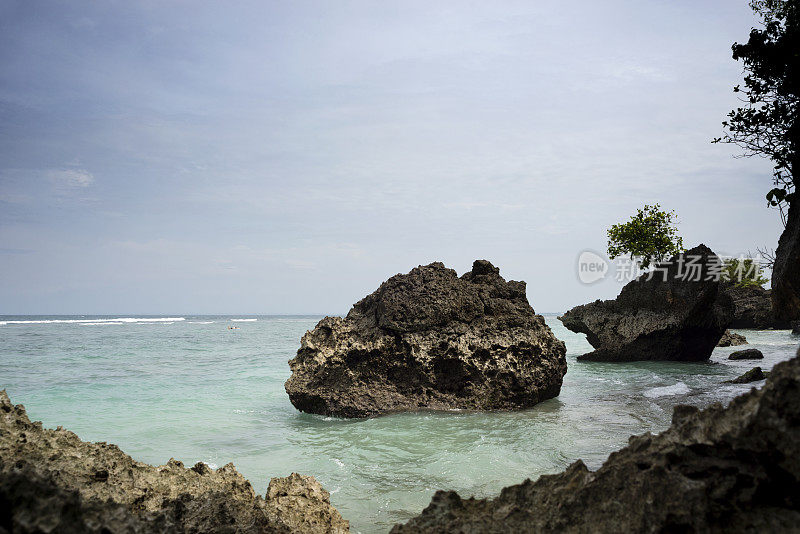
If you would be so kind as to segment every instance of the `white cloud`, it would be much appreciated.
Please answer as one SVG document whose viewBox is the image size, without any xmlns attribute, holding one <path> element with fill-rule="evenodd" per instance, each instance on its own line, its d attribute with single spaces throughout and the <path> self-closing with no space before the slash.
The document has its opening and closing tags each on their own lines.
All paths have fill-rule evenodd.
<svg viewBox="0 0 800 534">
<path fill-rule="evenodd" d="M 285 260 L 286 264 L 296 269 L 307 270 L 316 269 L 317 266 L 314 262 L 300 259 L 294 259 L 290 258 Z"/>
<path fill-rule="evenodd" d="M 83 169 L 63 169 L 61 170 L 53 170 L 48 173 L 51 179 L 61 184 L 73 187 L 87 187 L 94 182 L 94 176 L 89 172 Z"/>
</svg>

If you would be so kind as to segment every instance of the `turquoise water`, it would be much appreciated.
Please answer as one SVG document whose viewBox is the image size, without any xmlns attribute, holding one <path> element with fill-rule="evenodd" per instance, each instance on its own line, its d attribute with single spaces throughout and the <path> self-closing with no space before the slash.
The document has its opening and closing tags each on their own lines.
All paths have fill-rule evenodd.
<svg viewBox="0 0 800 534">
<path fill-rule="evenodd" d="M 569 368 L 560 396 L 521 413 L 426 413 L 400 414 L 364 420 L 343 420 L 303 414 L 293 409 L 282 387 L 289 374 L 287 362 L 294 354 L 305 331 L 314 327 L 320 317 L 238 317 L 182 316 L 145 319 L 112 317 L 0 317 L 0 382 L 15 403 L 25 404 L 32 419 L 42 420 L 49 428 L 62 424 L 86 440 L 114 442 L 136 459 L 160 465 L 173 456 L 189 465 L 201 460 L 215 467 L 232 461 L 263 495 L 270 477 L 299 472 L 316 476 L 331 493 L 333 503 L 350 522 L 354 532 L 384 532 L 392 525 L 420 512 L 436 489 L 455 489 L 463 495 L 491 496 L 504 486 L 561 470 L 579 457 L 594 469 L 614 450 L 626 444 L 628 435 L 667 428 L 674 404 L 685 403 L 704 406 L 716 401 L 726 402 L 751 386 L 720 384 L 758 364 L 765 369 L 794 355 L 799 339 L 786 331 L 741 331 L 766 357 L 759 362 L 725 360 L 733 348 L 717 349 L 709 363 L 650 362 L 618 365 L 575 361 L 575 357 L 591 349 L 583 336 L 566 331 L 554 315 L 545 317 L 556 335 L 567 343 Z"/>
</svg>

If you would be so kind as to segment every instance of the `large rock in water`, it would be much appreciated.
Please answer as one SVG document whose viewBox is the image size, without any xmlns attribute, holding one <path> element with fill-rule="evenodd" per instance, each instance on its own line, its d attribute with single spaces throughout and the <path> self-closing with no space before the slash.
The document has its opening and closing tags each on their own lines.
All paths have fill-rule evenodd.
<svg viewBox="0 0 800 534">
<path fill-rule="evenodd" d="M 559 318 L 567 328 L 575 332 L 586 334 L 588 342 L 597 350 L 577 358 L 582 360 L 623 362 L 641 360 L 699 361 L 708 359 L 725 331 L 734 310 L 731 297 L 720 289 L 720 282 L 714 279 L 721 263 L 718 257 L 705 245 L 700 245 L 660 265 L 651 280 L 646 273 L 627 284 L 615 300 L 600 301 L 576 307 Z M 693 260 L 696 267 L 688 267 Z M 682 279 L 683 273 L 692 275 Z M 694 279 L 695 271 L 699 280 Z"/>
<path fill-rule="evenodd" d="M 591 472 L 578 460 L 563 472 L 505 488 L 496 499 L 463 499 L 453 491 L 438 491 L 425 511 L 404 525 L 394 526 L 393 534 L 430 533 L 502 533 L 735 532 L 797 532 L 800 525 L 800 358 L 775 365 L 764 387 L 734 399 L 726 409 L 718 403 L 703 411 L 687 406 L 676 406 L 670 428 L 659 435 L 646 434 L 630 438 L 628 446 L 612 454 L 598 471 Z"/>
<path fill-rule="evenodd" d="M 786 227 L 779 240 L 775 255 L 772 276 L 772 302 L 776 318 L 787 323 L 800 319 L 800 201 L 790 204 Z"/>
<path fill-rule="evenodd" d="M 214 470 L 202 463 L 186 469 L 180 461 L 170 460 L 166 465 L 157 467 L 135 461 L 113 444 L 83 442 L 73 433 L 60 427 L 54 430 L 43 428 L 41 422 L 31 422 L 22 405 L 13 406 L 4 390 L 0 394 L 0 533 L 162 533 L 166 532 L 265 533 L 309 532 L 323 534 L 343 534 L 349 531 L 348 523 L 330 503 L 328 492 L 312 477 L 293 474 L 289 477 L 271 479 L 266 499 L 256 495 L 250 483 L 230 464 Z"/>
<path fill-rule="evenodd" d="M 734 305 L 734 312 L 728 328 L 741 329 L 756 329 L 761 330 L 777 328 L 789 328 L 789 322 L 778 320 L 773 312 L 772 305 L 771 291 L 760 287 L 739 287 L 730 282 L 724 282 L 721 289 L 730 295 Z"/>
<path fill-rule="evenodd" d="M 391 277 L 374 292 L 355 304 L 345 318 L 326 317 L 304 335 L 296 357 L 289 362 L 293 374 L 284 386 L 294 406 L 305 412 L 346 417 L 364 417 L 389 412 L 426 409 L 460 409 L 487 410 L 527 408 L 559 394 L 563 376 L 566 372 L 565 345 L 554 336 L 542 317 L 536 314 L 527 301 L 525 282 L 504 281 L 496 267 L 484 260 L 476 260 L 471 271 L 459 278 L 455 271 L 438 262 Z"/>
</svg>

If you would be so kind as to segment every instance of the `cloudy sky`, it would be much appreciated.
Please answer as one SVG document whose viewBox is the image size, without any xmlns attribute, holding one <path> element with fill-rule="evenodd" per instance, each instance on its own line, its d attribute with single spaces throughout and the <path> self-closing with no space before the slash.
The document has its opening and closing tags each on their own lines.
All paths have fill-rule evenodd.
<svg viewBox="0 0 800 534">
<path fill-rule="evenodd" d="M 755 20 L 744 0 L 507 1 L 295 1 L 291 2 L 107 1 L 101 2 L 0 0 L 0 313 L 341 313 L 389 276 L 438 259 L 462 273 L 476 257 L 490 259 L 507 278 L 528 281 L 528 297 L 537 312 L 556 312 L 598 298 L 612 298 L 621 288 L 614 280 L 581 286 L 574 269 L 582 249 L 605 250 L 605 230 L 650 202 L 676 210 L 686 246 L 704 242 L 720 253 L 737 254 L 776 243 L 781 228 L 777 213 L 764 207 L 771 166 L 766 161 L 734 159 L 734 146 L 709 144 L 736 100 L 730 88 L 741 80 L 741 65 L 730 59 L 730 43 L 745 40 Z"/>
</svg>

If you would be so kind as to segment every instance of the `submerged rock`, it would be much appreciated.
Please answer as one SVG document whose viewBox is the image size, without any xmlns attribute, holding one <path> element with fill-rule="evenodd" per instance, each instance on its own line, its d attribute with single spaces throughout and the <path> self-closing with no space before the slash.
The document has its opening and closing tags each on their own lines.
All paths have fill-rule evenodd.
<svg viewBox="0 0 800 534">
<path fill-rule="evenodd" d="M 528 304 L 525 282 L 504 281 L 496 267 L 484 260 L 476 260 L 471 271 L 459 278 L 455 271 L 437 262 L 391 277 L 374 292 L 355 304 L 345 318 L 326 317 L 304 335 L 296 357 L 289 362 L 293 374 L 284 386 L 293 405 L 304 412 L 345 417 L 364 417 L 389 412 L 426 409 L 456 409 L 489 410 L 526 408 L 558 395 L 566 369 L 565 345 L 554 336 L 542 317 Z"/>
<path fill-rule="evenodd" d="M 765 372 L 764 373 L 760 367 L 755 367 L 742 375 L 734 379 L 725 382 L 725 383 L 740 384 L 748 383 L 762 380 L 766 379 L 769 373 Z"/>
<path fill-rule="evenodd" d="M 732 352 L 728 357 L 728 359 L 733 360 L 756 359 L 763 359 L 763 354 L 760 350 L 753 348 L 748 349 Z"/>
<path fill-rule="evenodd" d="M 438 491 L 425 511 L 404 525 L 394 526 L 394 534 L 455 532 L 488 533 L 745 532 L 796 532 L 800 521 L 800 358 L 775 365 L 764 387 L 734 399 L 727 408 L 717 403 L 702 411 L 690 406 L 676 406 L 670 428 L 659 435 L 646 434 L 630 438 L 628 446 L 612 454 L 598 471 L 592 472 L 579 460 L 561 474 L 541 476 L 537 481 L 507 487 L 494 499 L 464 499 L 453 491 Z"/>
<path fill-rule="evenodd" d="M 349 532 L 348 523 L 330 503 L 328 494 L 314 478 L 294 474 L 286 478 L 272 479 L 266 499 L 256 495 L 250 484 L 230 463 L 214 471 L 202 462 L 186 469 L 180 461 L 172 459 L 165 465 L 156 467 L 134 460 L 112 444 L 83 442 L 73 433 L 60 427 L 54 430 L 43 428 L 41 422 L 31 422 L 22 405 L 12 405 L 5 391 L 0 391 L 0 532 L 26 533 L 53 532 L 67 533 L 114 532 L 160 533 L 165 532 L 274 533 L 302 532 L 335 534 Z"/>
<path fill-rule="evenodd" d="M 647 273 L 626 285 L 615 300 L 600 301 L 575 307 L 559 318 L 568 329 L 586 335 L 589 342 L 596 350 L 577 359 L 584 360 L 622 362 L 626 361 L 651 360 L 699 361 L 708 359 L 724 332 L 733 314 L 733 303 L 729 295 L 720 290 L 720 282 L 713 279 L 721 265 L 719 258 L 704 244 L 675 256 L 668 263 L 657 266 L 651 279 Z"/>
<path fill-rule="evenodd" d="M 747 339 L 743 336 L 737 333 L 731 332 L 730 330 L 726 330 L 723 335 L 719 342 L 717 343 L 717 347 L 721 347 L 738 346 L 743 345 L 748 343 Z"/>
</svg>

